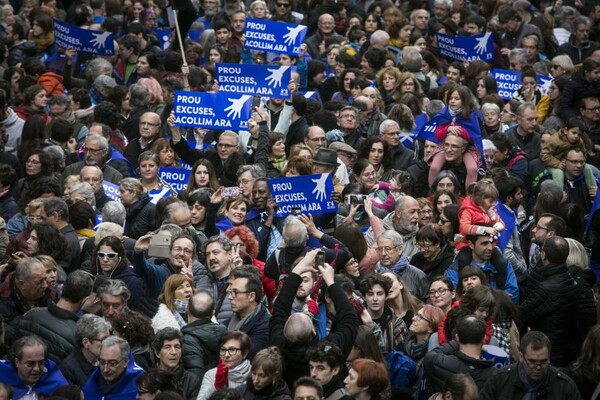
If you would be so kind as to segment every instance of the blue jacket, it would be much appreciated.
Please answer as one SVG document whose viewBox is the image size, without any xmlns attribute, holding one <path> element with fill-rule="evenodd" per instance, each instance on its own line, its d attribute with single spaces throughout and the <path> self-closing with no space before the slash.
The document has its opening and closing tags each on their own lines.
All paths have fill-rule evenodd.
<svg viewBox="0 0 600 400">
<path fill-rule="evenodd" d="M 519 290 L 517 280 L 512 266 L 510 262 L 506 259 L 506 281 L 504 289 L 511 297 L 514 304 L 519 304 Z M 483 271 L 487 278 L 489 286 L 492 288 L 496 288 L 496 276 L 497 272 L 495 267 L 494 267 L 489 260 L 484 264 Z M 446 276 L 451 280 L 455 287 L 457 286 L 459 276 L 458 269 L 458 264 L 456 259 L 451 265 L 446 272 Z M 472 265 L 479 266 L 473 262 Z"/>
<path fill-rule="evenodd" d="M 109 393 L 102 394 L 97 383 L 99 379 L 103 379 L 99 367 L 95 370 L 83 388 L 84 398 L 87 400 L 135 400 L 137 393 L 135 382 L 138 376 L 145 372 L 142 368 L 135 364 L 132 354 L 130 352 L 128 364 L 126 368 L 125 373 L 118 383 L 111 389 Z"/>
<path fill-rule="evenodd" d="M 60 386 L 68 384 L 58 367 L 53 361 L 46 359 L 44 367 L 45 372 L 38 381 L 31 389 L 34 393 L 48 397 Z M 15 369 L 12 365 L 10 361 L 4 360 L 0 360 L 0 382 L 7 384 L 15 390 L 13 398 L 18 399 L 26 395 L 30 389 L 18 375 Z"/>
</svg>

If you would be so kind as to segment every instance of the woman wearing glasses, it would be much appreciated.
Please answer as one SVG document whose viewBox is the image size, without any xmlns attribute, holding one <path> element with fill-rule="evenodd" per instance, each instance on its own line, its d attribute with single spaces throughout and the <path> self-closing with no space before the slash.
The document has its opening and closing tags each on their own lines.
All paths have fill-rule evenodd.
<svg viewBox="0 0 600 400">
<path fill-rule="evenodd" d="M 93 252 L 90 260 L 82 263 L 82 269 L 86 270 L 96 276 L 101 276 L 110 279 L 117 279 L 123 281 L 131 293 L 131 297 L 128 303 L 128 307 L 141 312 L 150 317 L 154 317 L 158 305 L 156 301 L 148 297 L 145 283 L 135 272 L 126 256 L 124 247 L 121 240 L 114 236 L 107 236 L 100 241 Z"/>
<path fill-rule="evenodd" d="M 227 331 L 220 339 L 218 345 L 220 358 L 217 367 L 209 370 L 204 376 L 197 400 L 207 400 L 216 390 L 227 387 L 230 388 L 236 388 L 246 382 L 251 373 L 251 367 L 250 360 L 247 359 L 250 348 L 250 339 L 248 335 L 241 331 Z"/>
<path fill-rule="evenodd" d="M 18 180 L 15 190 L 15 198 L 20 198 L 21 194 L 23 194 L 34 180 L 42 176 L 53 177 L 53 162 L 51 156 L 46 152 L 39 149 L 34 149 L 27 154 L 23 159 L 23 170 L 26 175 Z"/>
<path fill-rule="evenodd" d="M 439 224 L 430 223 L 422 227 L 416 234 L 417 246 L 420 251 L 412 257 L 410 264 L 420 269 L 430 277 L 438 275 L 443 275 L 454 259 L 454 249 L 445 239 Z"/>
<path fill-rule="evenodd" d="M 428 295 L 431 304 L 441 309 L 446 314 L 450 311 L 455 297 L 456 292 L 451 280 L 444 276 L 440 275 L 433 278 L 430 284 Z"/>
<path fill-rule="evenodd" d="M 409 327 L 409 333 L 405 340 L 401 344 L 400 349 L 417 363 L 418 370 L 420 370 L 422 361 L 428 350 L 429 340 L 432 334 L 436 332 L 441 321 L 444 315 L 443 311 L 437 307 L 430 305 L 424 305 L 418 312 L 414 314 L 411 325 Z M 416 374 L 419 376 L 420 372 Z"/>
</svg>

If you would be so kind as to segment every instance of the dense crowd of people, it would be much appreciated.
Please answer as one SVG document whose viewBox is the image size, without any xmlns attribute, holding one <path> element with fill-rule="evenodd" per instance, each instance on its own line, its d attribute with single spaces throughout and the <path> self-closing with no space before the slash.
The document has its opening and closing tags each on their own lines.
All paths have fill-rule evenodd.
<svg viewBox="0 0 600 400">
<path fill-rule="evenodd" d="M 315 0 L 176 0 L 11 0 L 0 5 L 0 317 L 0 399 L 105 400 L 159 400 L 522 399 L 596 399 L 600 391 L 600 331 L 596 295 L 600 273 L 600 201 L 596 201 L 600 170 L 600 6 L 593 2 L 506 0 L 357 1 Z M 246 131 L 177 126 L 174 105 L 175 91 L 220 93 L 215 70 L 219 62 L 292 66 L 288 98 L 255 98 Z M 308 34 L 295 55 L 245 49 L 245 18 L 306 25 Z M 283 213 L 270 180 L 285 177 L 297 193 L 310 192 L 295 177 L 320 174 L 313 182 L 331 181 L 332 191 L 322 194 L 338 211 L 310 212 L 306 203 Z M 80 28 L 114 33 L 115 55 L 100 57 L 56 46 L 52 18 Z M 439 55 L 436 33 L 493 40 L 493 61 L 455 61 Z M 493 70 L 518 71 L 517 89 L 510 93 L 494 77 Z M 160 172 L 167 168 L 190 175 L 176 186 Z"/>
</svg>

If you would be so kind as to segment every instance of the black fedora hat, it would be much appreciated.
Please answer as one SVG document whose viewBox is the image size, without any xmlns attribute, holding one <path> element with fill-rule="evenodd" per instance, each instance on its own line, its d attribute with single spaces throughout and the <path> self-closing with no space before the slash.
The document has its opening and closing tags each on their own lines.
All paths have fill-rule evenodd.
<svg viewBox="0 0 600 400">
<path fill-rule="evenodd" d="M 328 166 L 338 167 L 339 163 L 337 161 L 338 156 L 336 151 L 332 149 L 326 148 L 319 148 L 315 156 L 312 161 L 315 164 L 323 165 Z"/>
</svg>

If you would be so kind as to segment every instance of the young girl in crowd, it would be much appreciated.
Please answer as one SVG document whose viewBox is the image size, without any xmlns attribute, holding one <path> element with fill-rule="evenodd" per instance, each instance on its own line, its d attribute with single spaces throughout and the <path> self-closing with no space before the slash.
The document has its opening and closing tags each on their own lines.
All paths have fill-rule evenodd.
<svg viewBox="0 0 600 400">
<path fill-rule="evenodd" d="M 587 154 L 591 144 L 586 143 L 584 132 L 586 131 L 586 127 L 583 121 L 578 118 L 571 118 L 567 123 L 565 128 L 561 129 L 558 133 L 551 135 L 549 139 L 542 144 L 540 158 L 552 176 L 553 179 L 561 188 L 564 183 L 564 172 L 566 162 L 563 158 L 568 151 L 575 148 Z M 592 170 L 589 164 L 585 164 L 584 171 L 584 178 L 588 188 L 596 188 L 597 186 Z"/>
<path fill-rule="evenodd" d="M 461 137 L 468 142 L 463 158 L 467 173 L 465 185 L 467 187 L 471 184 L 477 181 L 477 173 L 482 164 L 482 158 L 480 152 L 475 146 L 475 140 L 481 140 L 480 130 L 477 117 L 475 113 L 476 108 L 470 90 L 465 86 L 460 86 L 451 91 L 447 102 L 448 106 L 438 115 L 440 123 L 437 127 L 435 133 L 435 138 L 441 143 L 428 161 L 430 166 L 429 177 L 429 182 L 430 186 L 443 168 L 445 164 L 445 148 L 443 142 L 448 135 L 453 135 Z"/>
</svg>

